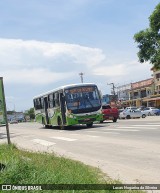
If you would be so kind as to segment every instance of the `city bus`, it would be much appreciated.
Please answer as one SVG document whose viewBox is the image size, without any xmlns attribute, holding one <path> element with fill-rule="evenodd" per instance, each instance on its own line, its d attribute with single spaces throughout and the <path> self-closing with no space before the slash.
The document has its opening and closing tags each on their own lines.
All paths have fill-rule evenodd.
<svg viewBox="0 0 160 193">
<path fill-rule="evenodd" d="M 58 88 L 39 95 L 34 97 L 33 100 L 35 112 L 35 116 L 36 122 L 42 123 L 45 127 L 55 126 L 59 126 L 61 129 L 65 129 L 66 126 L 70 126 L 80 124 L 84 124 L 88 127 L 92 127 L 93 123 L 94 122 L 98 121 L 99 122 L 103 120 L 103 118 L 101 108 L 101 96 L 96 84 L 90 83 L 83 83 L 79 84 L 75 84 L 63 86 Z"/>
</svg>

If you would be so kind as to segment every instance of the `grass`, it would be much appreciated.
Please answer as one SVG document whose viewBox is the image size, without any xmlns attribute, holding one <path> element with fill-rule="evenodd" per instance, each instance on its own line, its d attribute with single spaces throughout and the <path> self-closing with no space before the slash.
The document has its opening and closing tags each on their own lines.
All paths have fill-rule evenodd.
<svg viewBox="0 0 160 193">
<path fill-rule="evenodd" d="M 83 163 L 64 158 L 65 157 L 58 157 L 54 154 L 40 153 L 36 153 L 24 151 L 17 149 L 15 145 L 8 145 L 2 144 L 0 147 L 0 163 L 2 163 L 7 167 L 0 172 L 0 184 L 107 184 L 115 184 L 120 182 L 113 181 L 105 176 L 98 168 L 91 167 L 83 164 Z M 120 192 L 127 193 L 132 192 L 137 193 L 141 191 L 135 191 L 105 190 L 57 190 L 52 191 L 48 190 L 43 191 L 29 191 L 32 192 L 66 192 L 70 193 L 76 192 L 80 193 L 84 192 L 88 193 L 93 192 L 97 192 L 104 193 L 102 192 L 122 193 Z M 19 190 L 20 191 L 11 191 L 14 192 L 29 192 L 24 190 L 23 191 Z"/>
</svg>

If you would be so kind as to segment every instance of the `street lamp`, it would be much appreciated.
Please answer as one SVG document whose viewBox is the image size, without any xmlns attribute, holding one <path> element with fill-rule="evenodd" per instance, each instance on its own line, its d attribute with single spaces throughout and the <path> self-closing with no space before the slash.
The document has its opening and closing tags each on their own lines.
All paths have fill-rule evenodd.
<svg viewBox="0 0 160 193">
<path fill-rule="evenodd" d="M 83 83 L 83 77 L 84 73 L 80 72 L 82 73 L 79 73 L 81 79 L 81 83 Z"/>
</svg>

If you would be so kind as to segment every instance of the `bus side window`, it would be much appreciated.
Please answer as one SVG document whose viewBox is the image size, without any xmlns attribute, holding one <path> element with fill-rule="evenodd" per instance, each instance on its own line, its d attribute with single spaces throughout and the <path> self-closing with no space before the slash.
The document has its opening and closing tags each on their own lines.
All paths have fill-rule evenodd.
<svg viewBox="0 0 160 193">
<path fill-rule="evenodd" d="M 53 92 L 53 101 L 52 102 L 54 108 L 55 106 L 55 94 Z"/>
<path fill-rule="evenodd" d="M 39 108 L 39 99 L 36 100 L 36 106 L 38 110 Z"/>
<path fill-rule="evenodd" d="M 55 107 L 59 107 L 60 103 L 59 102 L 59 93 L 57 91 L 55 94 Z"/>
<path fill-rule="evenodd" d="M 53 108 L 53 94 L 51 94 L 48 96 L 49 106 L 51 108 Z"/>
<path fill-rule="evenodd" d="M 39 98 L 37 99 L 38 103 L 37 108 L 39 109 L 43 108 L 41 106 L 41 98 Z"/>
<path fill-rule="evenodd" d="M 36 108 L 38 111 L 38 99 L 36 99 Z"/>
<path fill-rule="evenodd" d="M 41 109 L 45 108 L 44 107 L 44 100 L 42 96 L 41 98 Z"/>
<path fill-rule="evenodd" d="M 35 104 L 35 108 L 36 110 L 40 109 L 40 102 L 39 98 L 37 99 L 35 99 L 35 103 L 34 106 Z"/>
<path fill-rule="evenodd" d="M 34 99 L 34 106 L 35 110 L 37 110 L 36 99 Z"/>
</svg>

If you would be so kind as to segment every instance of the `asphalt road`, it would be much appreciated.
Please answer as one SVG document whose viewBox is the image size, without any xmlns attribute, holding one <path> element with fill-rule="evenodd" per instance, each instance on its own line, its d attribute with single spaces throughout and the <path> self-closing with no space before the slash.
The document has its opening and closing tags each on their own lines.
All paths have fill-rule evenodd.
<svg viewBox="0 0 160 193">
<path fill-rule="evenodd" d="M 101 124 L 95 124 L 93 128 L 87 128 L 84 126 L 75 126 L 65 130 L 60 130 L 57 128 L 48 129 L 44 128 L 39 123 L 21 123 L 9 125 L 10 128 L 11 142 L 17 144 L 18 147 L 29 150 L 36 151 L 55 152 L 59 155 L 63 155 L 70 158 L 84 162 L 86 164 L 98 167 L 109 176 L 114 179 L 119 179 L 124 183 L 147 183 L 151 184 L 160 183 L 160 116 L 154 116 L 143 119 L 120 120 L 116 123 L 109 122 Z M 7 142 L 5 127 L 0 127 L 0 143 Z"/>
</svg>

